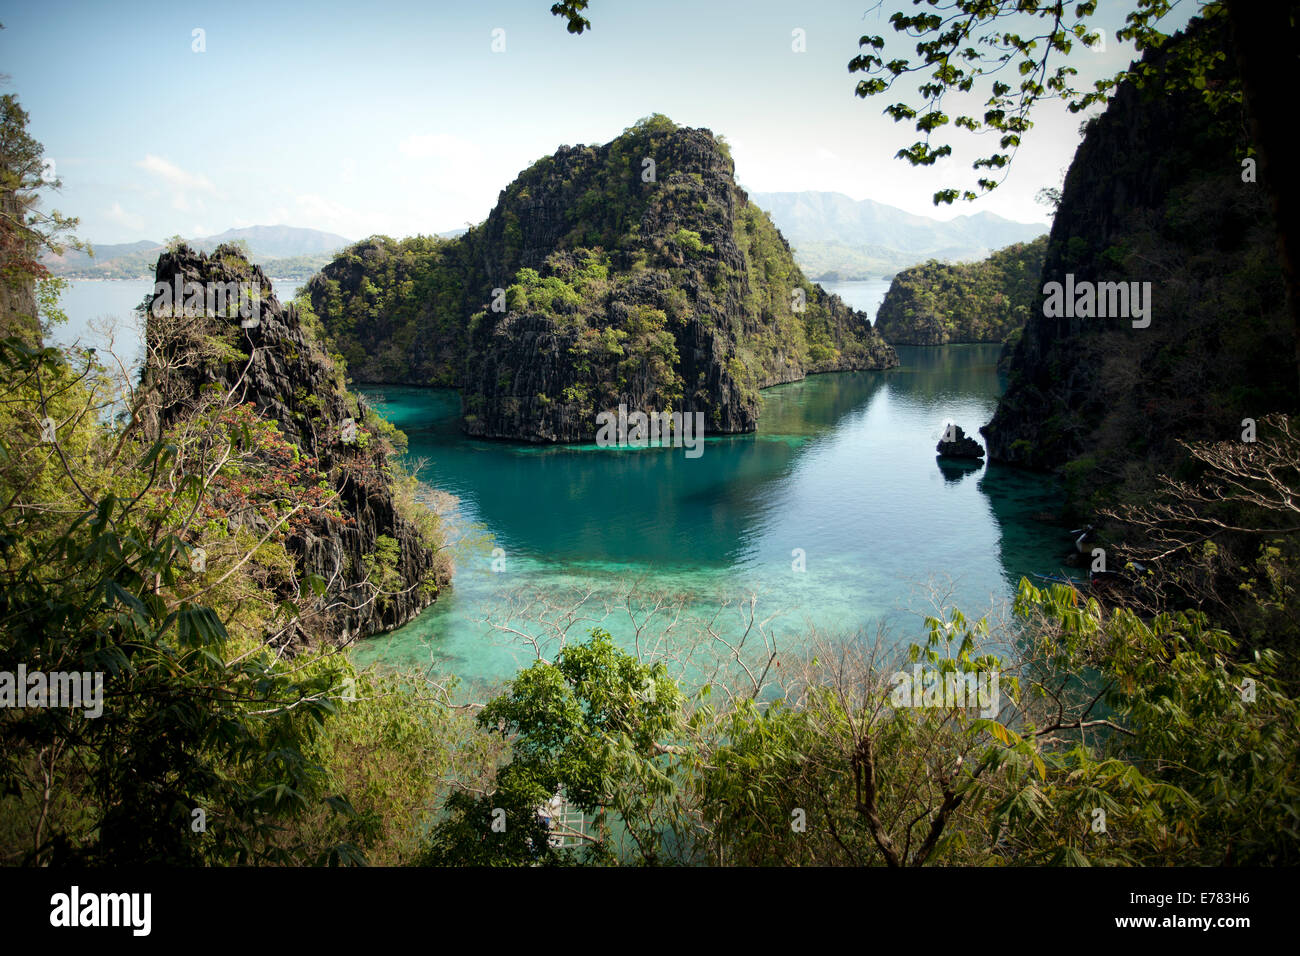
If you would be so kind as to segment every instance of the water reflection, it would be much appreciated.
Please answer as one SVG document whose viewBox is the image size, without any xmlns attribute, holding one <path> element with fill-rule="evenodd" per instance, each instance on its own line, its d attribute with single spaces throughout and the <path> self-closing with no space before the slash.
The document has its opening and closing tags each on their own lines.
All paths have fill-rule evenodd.
<svg viewBox="0 0 1300 956">
<path fill-rule="evenodd" d="M 384 414 L 409 433 L 411 460 L 424 458 L 423 479 L 462 497 L 460 521 L 480 523 L 507 556 L 507 574 L 492 573 L 487 550 L 461 555 L 454 590 L 407 628 L 365 643 L 360 660 L 427 660 L 430 653 L 463 676 L 493 679 L 511 674 L 516 658 L 490 644 L 492 633 L 482 620 L 496 612 L 512 589 L 539 589 L 545 593 L 591 592 L 593 602 L 615 601 L 624 582 L 635 579 L 643 589 L 676 596 L 701 614 L 714 602 L 757 594 L 762 608 L 786 611 L 788 640 L 797 640 L 811 627 L 842 633 L 894 620 L 901 634 L 915 629 L 916 593 L 937 576 L 951 580 L 952 598 L 976 614 L 1009 597 L 1020 575 L 1053 564 L 1060 534 L 1033 516 L 1053 506 L 1050 487 L 1041 477 L 955 461 L 936 464 L 934 447 L 944 423 L 956 420 L 972 431 L 991 416 L 999 390 L 996 346 L 964 346 L 939 349 L 899 349 L 904 367 L 890 371 L 823 375 L 765 390 L 758 434 L 707 438 L 701 458 L 687 459 L 682 448 L 600 449 L 590 446 L 535 446 L 469 440 L 459 431 L 455 392 L 392 388 L 370 392 Z M 631 640 L 630 625 L 613 615 L 604 623 L 618 639 Z"/>
<path fill-rule="evenodd" d="M 950 457 L 936 455 L 936 463 L 945 481 L 954 484 L 959 483 L 979 471 L 983 466 L 983 462 L 978 460 L 955 459 Z"/>
</svg>

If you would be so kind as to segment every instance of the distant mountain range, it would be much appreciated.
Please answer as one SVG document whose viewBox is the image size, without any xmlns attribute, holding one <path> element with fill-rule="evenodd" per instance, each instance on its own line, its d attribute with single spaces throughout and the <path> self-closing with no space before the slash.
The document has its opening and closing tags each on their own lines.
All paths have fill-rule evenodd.
<svg viewBox="0 0 1300 956">
<path fill-rule="evenodd" d="M 200 251 L 210 252 L 222 243 L 242 240 L 247 243 L 251 259 L 261 264 L 269 278 L 306 279 L 331 260 L 336 252 L 350 244 L 351 240 L 339 235 L 318 230 L 281 225 L 231 229 L 216 235 L 186 240 L 192 247 Z M 70 248 L 62 256 L 47 256 L 42 260 L 54 275 L 72 278 L 138 278 L 151 276 L 158 256 L 165 247 L 164 243 L 146 240 L 131 243 L 92 245 L 94 258 Z"/>
<path fill-rule="evenodd" d="M 794 249 L 796 260 L 811 278 L 826 280 L 880 278 L 933 258 L 952 262 L 978 260 L 1012 243 L 1029 241 L 1049 230 L 1047 223 L 1020 223 L 986 212 L 960 216 L 948 221 L 919 216 L 873 200 L 855 200 L 838 192 L 753 192 L 749 198 L 768 213 Z M 216 235 L 186 240 L 196 249 L 209 252 L 223 242 L 244 240 L 251 256 L 271 278 L 306 280 L 352 241 L 334 233 L 283 225 L 231 229 Z M 94 259 L 74 250 L 42 259 L 53 274 L 71 278 L 127 279 L 149 277 L 165 243 L 142 239 L 133 243 L 94 245 Z M 456 238 L 466 230 L 459 229 L 437 234 L 445 238 Z"/>
<path fill-rule="evenodd" d="M 1049 231 L 1047 223 L 1019 223 L 988 212 L 959 216 L 947 221 L 911 214 L 901 209 L 870 200 L 855 200 L 841 193 L 808 191 L 800 192 L 752 192 L 749 198 L 768 213 L 790 244 L 801 267 L 814 279 L 859 279 L 884 277 L 932 258 L 949 261 L 977 260 L 1012 243 L 1029 241 Z"/>
</svg>

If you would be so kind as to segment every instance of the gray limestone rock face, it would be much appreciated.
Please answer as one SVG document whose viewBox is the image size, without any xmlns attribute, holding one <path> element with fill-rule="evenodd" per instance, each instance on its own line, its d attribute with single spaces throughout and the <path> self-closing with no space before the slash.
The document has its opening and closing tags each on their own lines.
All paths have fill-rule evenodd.
<svg viewBox="0 0 1300 956">
<path fill-rule="evenodd" d="M 335 500 L 328 510 L 289 532 L 283 543 L 295 562 L 293 578 L 276 584 L 288 599 L 297 599 L 297 586 L 311 574 L 326 582 L 322 604 L 328 607 L 312 629 L 333 641 L 389 630 L 406 622 L 434 600 L 439 583 L 432 551 L 414 525 L 397 512 L 384 449 L 365 431 L 365 405 L 345 389 L 342 372 L 295 308 L 282 306 L 260 267 L 250 264 L 236 247 L 221 246 L 208 256 L 183 246 L 160 256 L 156 269 L 155 296 L 145 323 L 149 357 L 143 379 L 158 395 L 145 426 L 158 435 L 205 407 L 205 394 L 215 387 L 230 395 L 227 406 L 251 405 L 258 417 L 274 423 L 283 437 L 322 472 Z M 395 593 L 379 595 L 368 578 L 383 537 L 396 543 L 395 573 L 401 585 L 384 588 Z M 175 294 L 220 288 L 244 296 L 213 310 L 206 296 L 197 316 L 174 312 Z M 232 507 L 229 521 L 258 529 L 258 516 Z"/>
<path fill-rule="evenodd" d="M 979 442 L 967 436 L 962 428 L 954 425 L 950 429 L 945 431 L 945 435 L 936 446 L 936 450 L 939 455 L 952 458 L 979 459 L 984 458 L 984 450 Z"/>
</svg>

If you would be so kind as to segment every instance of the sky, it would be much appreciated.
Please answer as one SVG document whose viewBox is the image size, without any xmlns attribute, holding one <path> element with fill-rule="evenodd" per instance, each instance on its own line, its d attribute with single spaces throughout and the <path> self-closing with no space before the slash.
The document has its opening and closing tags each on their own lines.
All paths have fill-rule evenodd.
<svg viewBox="0 0 1300 956">
<path fill-rule="evenodd" d="M 243 226 L 284 224 L 331 231 L 353 240 L 377 233 L 395 237 L 449 231 L 483 220 L 517 173 L 562 145 L 606 143 L 642 117 L 659 111 L 681 125 L 710 128 L 731 143 L 738 182 L 751 191 L 830 190 L 942 219 L 986 210 L 1019 222 L 1045 222 L 1049 212 L 1034 199 L 1040 187 L 1058 186 L 1079 142 L 1080 115 L 1069 114 L 1059 102 L 1041 102 L 1003 185 L 975 203 L 933 206 L 935 189 L 974 183 L 970 162 L 991 148 L 968 133 L 953 138 L 954 156 L 929 169 L 916 169 L 893 155 L 916 140 L 915 130 L 882 114 L 892 97 L 857 98 L 848 65 L 864 32 L 885 35 L 887 57 L 915 55 L 912 42 L 896 35 L 887 21 L 893 9 L 913 9 L 905 0 L 591 0 L 592 30 L 573 36 L 549 10 L 552 0 L 243 2 L 93 2 L 0 0 L 0 69 L 10 77 L 0 90 L 17 95 L 63 186 L 45 205 L 81 219 L 77 234 L 98 244 L 204 236 Z M 1102 0 L 1096 23 L 1107 32 L 1105 51 L 1079 49 L 1070 57 L 1081 85 L 1114 72 L 1133 59 L 1133 49 L 1113 39 L 1129 2 Z M 1166 20 L 1172 30 L 1196 11 L 1188 8 Z M 961 103 L 953 96 L 944 106 L 955 117 Z M 900 90 L 916 99 L 913 80 Z"/>
</svg>

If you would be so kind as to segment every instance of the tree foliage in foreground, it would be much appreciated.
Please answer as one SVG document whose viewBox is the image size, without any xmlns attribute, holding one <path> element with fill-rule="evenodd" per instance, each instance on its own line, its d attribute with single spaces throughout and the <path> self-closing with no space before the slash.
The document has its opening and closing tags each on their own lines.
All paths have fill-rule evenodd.
<svg viewBox="0 0 1300 956">
<path fill-rule="evenodd" d="M 12 338 L 0 345 L 4 385 L 0 455 L 0 671 L 99 672 L 103 678 L 102 715 L 61 707 L 6 710 L 0 717 L 0 790 L 7 805 L 4 849 L 11 863 L 262 862 L 290 859 L 297 848 L 276 843 L 279 822 L 313 801 L 325 799 L 321 770 L 302 753 L 336 704 L 329 693 L 341 679 L 339 666 L 292 667 L 252 636 L 297 613 L 296 605 L 260 588 L 258 578 L 286 557 L 272 540 L 233 542 L 229 558 L 211 536 L 212 563 L 199 573 L 188 528 L 216 476 L 177 467 L 188 451 L 165 440 L 135 439 L 100 424 L 113 403 L 93 364 L 79 373 L 54 349 L 33 349 Z M 222 478 L 260 482 L 256 459 L 241 456 L 256 439 L 250 434 L 224 433 L 214 425 L 208 436 L 228 452 Z M 295 509 L 282 500 L 270 502 L 270 528 L 284 527 Z"/>
<path fill-rule="evenodd" d="M 1147 621 L 1125 608 L 1108 608 L 1061 585 L 1044 592 L 1022 580 L 1016 604 L 1024 645 L 1019 653 L 995 652 L 985 620 L 971 622 L 955 610 L 928 620 L 928 638 L 900 659 L 845 646 L 774 700 L 740 695 L 715 709 L 706 690 L 690 698 L 664 678 L 654 678 L 655 701 L 635 690 L 652 673 L 597 630 L 590 644 L 568 647 L 557 662 L 538 661 L 479 713 L 480 728 L 510 736 L 513 754 L 487 792 L 453 794 L 424 861 L 442 864 L 703 863 L 715 865 L 1183 865 L 1294 864 L 1300 857 L 1300 781 L 1294 760 L 1300 716 L 1270 650 L 1244 655 L 1234 639 L 1196 613 L 1163 613 Z M 918 666 L 955 679 L 998 672 L 1001 701 L 992 708 L 947 701 L 912 707 L 895 697 L 897 675 Z M 556 849 L 538 811 L 560 791 L 598 821 L 580 848 Z"/>
<path fill-rule="evenodd" d="M 897 81 L 917 73 L 921 78 L 915 99 L 891 103 L 884 112 L 897 122 L 911 122 L 922 138 L 896 155 L 914 165 L 928 166 L 953 153 L 951 144 L 931 142 L 945 127 L 995 135 L 999 149 L 974 161 L 973 169 L 987 171 L 977 184 L 981 194 L 997 187 L 996 171 L 1006 169 L 1033 124 L 1029 114 L 1040 100 L 1061 99 L 1073 114 L 1105 101 L 1127 79 L 1142 85 L 1152 67 L 1142 63 L 1094 82 L 1090 90 L 1078 86 L 1069 57 L 1078 50 L 1104 47 L 1104 34 L 1095 27 L 1096 0 L 1072 3 L 1067 0 L 927 0 L 921 13 L 894 12 L 889 19 L 895 32 L 915 40 L 916 59 L 882 56 L 887 41 L 880 35 L 863 35 L 858 45 L 868 50 L 849 61 L 849 72 L 864 74 L 854 92 L 865 98 L 892 92 Z M 1201 91 L 1209 111 L 1217 114 L 1242 103 L 1241 85 L 1206 84 L 1206 74 L 1226 56 L 1210 36 L 1202 33 L 1196 41 L 1181 47 L 1175 69 L 1185 85 Z M 1135 0 L 1115 39 L 1132 42 L 1138 51 L 1162 47 L 1170 37 L 1158 27 L 1177 5 L 1164 0 Z M 983 114 L 965 113 L 952 117 L 943 108 L 946 94 L 987 93 Z M 934 195 L 935 203 L 976 199 L 977 192 L 947 187 Z M 1199 14 L 1206 19 L 1225 16 L 1225 3 L 1203 4 Z"/>
<path fill-rule="evenodd" d="M 511 739 L 511 759 L 498 770 L 491 794 L 455 794 L 448 803 L 449 818 L 435 830 L 425 862 L 432 864 L 495 864 L 597 862 L 624 856 L 646 863 L 661 861 L 665 836 L 682 816 L 677 755 L 683 752 L 675 743 L 684 731 L 681 693 L 662 665 L 650 666 L 618 648 L 608 633 L 594 628 L 589 643 L 566 646 L 554 662 L 539 660 L 509 682 L 506 691 L 479 711 L 476 724 L 482 729 Z M 538 811 L 559 794 L 583 815 L 588 825 L 557 830 L 577 846 L 561 850 L 552 844 L 552 831 L 542 824 Z"/>
</svg>

